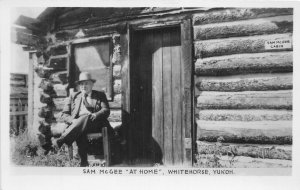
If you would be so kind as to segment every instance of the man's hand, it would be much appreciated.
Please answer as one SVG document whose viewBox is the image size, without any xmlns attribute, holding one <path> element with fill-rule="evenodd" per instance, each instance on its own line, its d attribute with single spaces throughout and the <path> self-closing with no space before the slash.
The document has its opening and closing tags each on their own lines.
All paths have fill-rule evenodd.
<svg viewBox="0 0 300 190">
<path fill-rule="evenodd" d="M 92 114 L 88 114 L 90 115 L 90 118 L 93 122 L 96 118 L 96 114 L 94 113 L 90 113 Z"/>
<path fill-rule="evenodd" d="M 68 117 L 65 119 L 65 123 L 69 125 L 73 124 L 72 123 L 72 120 L 74 120 L 70 117 Z"/>
</svg>

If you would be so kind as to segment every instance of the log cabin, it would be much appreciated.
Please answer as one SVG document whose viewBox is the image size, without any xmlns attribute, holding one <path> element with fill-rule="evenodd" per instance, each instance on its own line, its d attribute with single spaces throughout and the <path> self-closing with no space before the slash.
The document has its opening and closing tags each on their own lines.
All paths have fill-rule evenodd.
<svg viewBox="0 0 300 190">
<path fill-rule="evenodd" d="M 126 142 L 126 160 L 134 160 L 138 158 L 146 158 L 155 163 L 159 162 L 166 166 L 179 165 L 190 167 L 199 165 L 199 160 L 206 159 L 210 155 L 218 154 L 222 157 L 230 155 L 234 157 L 258 159 L 266 163 L 278 163 L 283 167 L 291 166 L 292 152 L 293 39 L 293 8 L 199 8 L 193 7 L 109 8 L 51 7 L 42 12 L 37 18 L 19 17 L 15 24 L 21 26 L 13 29 L 16 36 L 15 43 L 24 45 L 24 51 L 28 51 L 30 60 L 29 71 L 28 130 L 34 139 L 38 133 L 46 132 L 40 127 L 55 127 L 60 121 L 59 114 L 70 91 L 76 91 L 75 81 L 81 71 L 89 71 L 96 78 L 95 89 L 104 91 L 108 97 L 111 110 L 109 121 L 113 127 L 121 126 Z"/>
</svg>

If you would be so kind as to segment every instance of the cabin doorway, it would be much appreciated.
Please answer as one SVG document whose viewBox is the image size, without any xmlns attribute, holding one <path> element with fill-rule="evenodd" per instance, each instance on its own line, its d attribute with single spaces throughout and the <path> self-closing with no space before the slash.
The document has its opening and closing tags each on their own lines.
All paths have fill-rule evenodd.
<svg viewBox="0 0 300 190">
<path fill-rule="evenodd" d="M 182 63 L 181 32 L 180 26 L 155 29 L 133 30 L 130 36 L 130 101 L 131 119 L 128 138 L 129 142 L 129 155 L 132 160 L 142 160 L 151 163 L 160 163 L 164 165 L 179 165 L 184 163 L 184 117 L 183 108 L 184 96 L 183 74 L 184 68 Z"/>
</svg>

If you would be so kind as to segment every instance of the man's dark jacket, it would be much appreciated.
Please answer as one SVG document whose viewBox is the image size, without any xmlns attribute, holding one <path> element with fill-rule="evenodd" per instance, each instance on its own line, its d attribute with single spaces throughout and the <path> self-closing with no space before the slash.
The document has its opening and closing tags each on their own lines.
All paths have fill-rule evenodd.
<svg viewBox="0 0 300 190">
<path fill-rule="evenodd" d="M 107 119 L 109 117 L 110 113 L 109 105 L 106 96 L 103 92 L 92 90 L 91 97 L 91 102 L 90 104 L 93 108 L 92 113 L 95 113 L 96 117 L 96 120 L 101 121 L 104 125 L 105 126 L 110 126 L 110 125 Z M 71 94 L 67 100 L 62 112 L 62 116 L 63 120 L 67 123 L 71 123 L 73 119 L 77 118 L 80 110 L 80 106 L 82 101 L 82 93 L 80 92 L 76 92 L 72 94 Z"/>
</svg>

